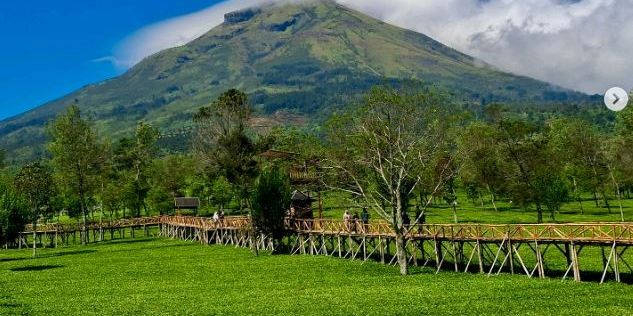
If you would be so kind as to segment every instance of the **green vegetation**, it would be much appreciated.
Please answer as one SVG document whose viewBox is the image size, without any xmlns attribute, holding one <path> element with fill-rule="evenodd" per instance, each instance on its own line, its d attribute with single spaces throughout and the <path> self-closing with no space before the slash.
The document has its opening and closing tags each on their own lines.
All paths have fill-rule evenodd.
<svg viewBox="0 0 633 316">
<path fill-rule="evenodd" d="M 99 185 L 99 176 L 106 160 L 106 154 L 105 145 L 100 142 L 92 125 L 82 118 L 79 108 L 75 106 L 71 106 L 50 125 L 49 130 L 52 140 L 49 144 L 48 148 L 53 157 L 51 161 L 55 172 L 57 184 L 67 201 L 73 201 L 68 204 L 79 205 L 78 210 L 81 214 L 82 222 L 85 228 L 88 220 L 89 205 Z M 82 233 L 82 242 L 87 243 L 88 236 Z"/>
<path fill-rule="evenodd" d="M 216 246 L 209 247 L 181 241 L 137 239 L 110 242 L 97 246 L 42 250 L 40 258 L 31 259 L 29 251 L 0 251 L 0 314 L 59 315 L 96 315 L 111 314 L 134 315 L 172 315 L 247 314 L 270 315 L 296 314 L 333 315 L 390 315 L 408 313 L 419 315 L 563 315 L 628 314 L 633 307 L 633 288 L 628 285 L 563 282 L 551 279 L 535 280 L 520 276 L 505 275 L 493 277 L 445 272 L 436 275 L 427 269 L 416 269 L 414 275 L 404 278 L 394 273 L 395 268 L 371 262 L 366 263 L 322 257 L 271 255 L 254 256 L 246 249 Z"/>
<path fill-rule="evenodd" d="M 287 174 L 278 168 L 274 167 L 263 171 L 256 182 L 251 196 L 253 224 L 256 230 L 262 233 L 271 235 L 275 242 L 279 242 L 284 236 L 285 229 L 284 224 L 284 219 L 290 207 L 291 190 L 290 187 L 290 180 Z"/>
<path fill-rule="evenodd" d="M 193 153 L 189 155 L 160 155 L 157 144 L 158 134 L 153 126 L 140 121 L 133 139 L 124 138 L 112 144 L 99 140 L 97 128 L 74 105 L 58 117 L 49 127 L 52 138 L 49 146 L 51 158 L 22 168 L 5 170 L 8 192 L 18 192 L 18 198 L 33 211 L 18 216 L 11 202 L 2 209 L 6 235 L 30 221 L 35 223 L 79 221 L 83 223 L 171 213 L 173 197 L 198 196 L 204 201 L 203 208 L 187 215 L 207 215 L 217 210 L 249 215 L 257 201 L 258 211 L 276 209 L 262 214 L 282 214 L 278 205 L 252 194 L 256 178 L 267 165 L 288 172 L 311 169 L 315 178 L 305 183 L 294 183 L 297 189 L 323 192 L 323 216 L 339 218 L 344 208 L 371 208 L 372 218 L 389 220 L 395 231 L 402 231 L 413 212 L 415 221 L 425 216 L 429 222 L 494 222 L 623 221 L 629 218 L 633 182 L 632 109 L 618 114 L 615 128 L 603 131 L 578 118 L 556 117 L 541 124 L 515 116 L 496 104 L 486 107 L 484 120 L 472 120 L 463 112 L 447 110 L 450 99 L 432 89 L 422 91 L 379 87 L 368 94 L 363 103 L 333 117 L 321 131 L 277 129 L 267 134 L 257 134 L 247 123 L 251 119 L 252 107 L 245 93 L 234 89 L 228 90 L 209 106 L 201 108 L 192 122 L 199 128 L 192 139 Z M 274 152 L 265 152 L 270 148 L 294 152 L 282 159 L 274 158 Z M 34 169 L 53 173 L 52 182 L 49 175 L 32 177 Z M 15 244 L 15 236 L 3 237 L 6 246 Z"/>
<path fill-rule="evenodd" d="M 390 83 L 417 86 L 438 86 L 452 93 L 469 108 L 480 111 L 481 106 L 493 102 L 521 103 L 513 106 L 518 113 L 538 117 L 563 110 L 570 112 L 593 111 L 590 107 L 578 105 L 594 100 L 587 96 L 528 78 L 500 72 L 437 42 L 424 35 L 392 26 L 329 1 L 314 1 L 304 5 L 290 4 L 279 7 L 268 6 L 254 12 L 243 14 L 244 18 L 220 25 L 198 39 L 184 46 L 166 50 L 147 58 L 118 78 L 89 86 L 34 110 L 0 123 L 0 148 L 8 149 L 10 160 L 22 160 L 45 156 L 45 125 L 68 106 L 75 103 L 106 137 L 119 139 L 133 134 L 138 121 L 144 121 L 162 130 L 176 130 L 191 125 L 191 118 L 198 109 L 228 89 L 239 88 L 250 96 L 259 115 L 283 113 L 260 124 L 267 125 L 291 121 L 287 113 L 295 113 L 310 119 L 325 119 L 331 112 L 360 99 L 361 95 L 377 84 Z M 162 139 L 167 148 L 183 150 L 183 138 Z M 570 102 L 561 106 L 546 106 L 545 102 Z M 528 110 L 526 104 L 539 103 Z"/>
</svg>

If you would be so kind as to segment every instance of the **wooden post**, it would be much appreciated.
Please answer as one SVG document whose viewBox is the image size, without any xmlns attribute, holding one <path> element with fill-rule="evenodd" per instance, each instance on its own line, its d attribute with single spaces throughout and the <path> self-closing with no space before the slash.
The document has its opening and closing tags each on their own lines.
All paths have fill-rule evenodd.
<svg viewBox="0 0 633 316">
<path fill-rule="evenodd" d="M 441 258 L 443 257 L 442 254 L 442 245 L 440 240 L 435 239 L 435 247 L 436 261 L 436 265 L 440 265 Z"/>
<path fill-rule="evenodd" d="M 616 281 L 616 282 L 620 283 L 621 281 L 620 277 L 619 264 L 619 256 L 618 252 L 617 245 L 618 244 L 614 243 L 614 253 L 613 251 L 614 259 L 614 268 L 613 268 Z"/>
<path fill-rule="evenodd" d="M 512 250 L 512 244 L 510 239 L 508 239 L 508 241 L 506 245 L 507 250 L 510 257 L 509 263 L 511 274 L 513 274 L 515 273 L 514 268 L 514 254 Z"/>
<path fill-rule="evenodd" d="M 539 245 L 537 240 L 535 240 L 535 247 L 537 263 L 537 270 L 539 273 L 539 277 L 542 279 L 546 278 L 545 277 L 543 254 L 540 251 Z"/>
<path fill-rule="evenodd" d="M 381 259 L 381 263 L 384 264 L 385 264 L 385 250 L 384 248 L 382 236 L 379 235 L 378 239 L 380 255 Z"/>
<path fill-rule="evenodd" d="M 482 274 L 484 273 L 484 268 L 482 251 L 481 246 L 480 240 L 478 239 L 476 243 L 477 253 L 478 253 L 479 269 L 479 273 Z"/>
<path fill-rule="evenodd" d="M 457 246 L 455 241 L 453 241 L 452 244 L 453 256 L 455 272 L 459 272 L 458 263 L 458 255 Z"/>
<path fill-rule="evenodd" d="M 571 258 L 573 267 L 574 279 L 577 283 L 581 281 L 579 265 L 578 258 L 578 253 L 576 247 L 576 246 L 572 240 L 571 245 Z"/>
</svg>

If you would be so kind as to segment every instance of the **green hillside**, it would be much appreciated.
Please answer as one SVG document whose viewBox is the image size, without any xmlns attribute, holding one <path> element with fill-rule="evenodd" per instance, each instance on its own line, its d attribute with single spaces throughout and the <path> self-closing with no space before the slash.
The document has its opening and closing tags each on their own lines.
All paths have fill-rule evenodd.
<svg viewBox="0 0 633 316">
<path fill-rule="evenodd" d="M 424 35 L 392 26 L 329 1 L 296 4 L 249 9 L 227 14 L 224 23 L 187 45 L 163 51 L 145 59 L 120 77 L 89 86 L 19 116 L 0 122 L 0 147 L 7 149 L 16 160 L 43 154 L 44 124 L 73 102 L 94 119 L 101 132 L 112 139 L 128 134 L 139 120 L 145 120 L 163 129 L 173 129 L 187 125 L 193 112 L 230 87 L 247 91 L 262 116 L 277 113 L 295 113 L 307 118 L 323 117 L 333 108 L 343 106 L 373 85 L 389 81 L 411 80 L 440 86 L 464 98 L 484 103 L 495 101 L 548 101 L 585 100 L 587 96 L 532 79 L 500 72 L 481 62 L 443 45 Z"/>
</svg>

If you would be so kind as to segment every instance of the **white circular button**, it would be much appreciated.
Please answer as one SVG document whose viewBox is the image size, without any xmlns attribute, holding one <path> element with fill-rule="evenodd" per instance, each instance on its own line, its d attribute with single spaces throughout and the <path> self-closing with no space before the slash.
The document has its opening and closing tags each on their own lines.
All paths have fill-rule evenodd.
<svg viewBox="0 0 633 316">
<path fill-rule="evenodd" d="M 604 100 L 605 104 L 610 110 L 618 112 L 625 109 L 628 103 L 629 99 L 628 93 L 624 89 L 617 87 L 615 87 L 608 90 L 604 96 Z"/>
</svg>

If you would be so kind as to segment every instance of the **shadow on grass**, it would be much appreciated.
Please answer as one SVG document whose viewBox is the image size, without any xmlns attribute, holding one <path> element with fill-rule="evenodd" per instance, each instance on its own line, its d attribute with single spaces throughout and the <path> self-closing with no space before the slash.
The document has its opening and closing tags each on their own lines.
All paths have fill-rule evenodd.
<svg viewBox="0 0 633 316">
<path fill-rule="evenodd" d="M 67 251 L 50 254 L 41 257 L 44 257 L 42 258 L 53 257 L 58 257 L 72 255 L 76 255 L 87 254 L 97 252 L 97 250 L 89 249 L 85 249 L 83 250 L 79 250 Z"/>
<path fill-rule="evenodd" d="M 141 247 L 130 249 L 122 249 L 109 251 L 109 253 L 128 252 L 134 252 L 144 250 L 148 250 L 163 249 L 167 248 L 186 247 L 198 246 L 201 244 L 190 243 L 186 243 L 188 244 L 181 244 L 163 245 L 157 246 Z"/>
<path fill-rule="evenodd" d="M 36 271 L 42 271 L 65 267 L 61 265 L 42 265 L 40 266 L 31 266 L 19 267 L 8 269 L 11 271 L 17 272 Z"/>
<path fill-rule="evenodd" d="M 87 254 L 97 252 L 97 250 L 87 249 L 83 250 L 79 250 L 67 251 L 60 252 L 41 255 L 38 255 L 38 256 L 34 258 L 29 256 L 30 257 L 10 258 L 0 258 L 0 262 L 6 262 L 17 261 L 37 259 L 50 258 L 67 256 L 72 255 L 76 255 Z"/>
<path fill-rule="evenodd" d="M 143 243 L 152 242 L 156 240 L 155 238 L 149 237 L 145 237 L 141 239 L 126 239 L 110 240 L 105 243 L 108 244 L 114 245 L 112 244 L 121 245 L 130 244 Z"/>
<path fill-rule="evenodd" d="M 4 315 L 29 315 L 29 311 L 25 310 L 25 305 L 16 301 L 16 300 L 11 297 L 7 295 L 0 295 L 0 313 Z M 4 283 L 1 285 L 5 285 Z"/>
</svg>

